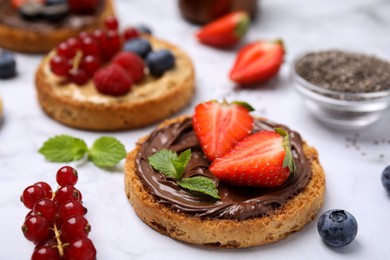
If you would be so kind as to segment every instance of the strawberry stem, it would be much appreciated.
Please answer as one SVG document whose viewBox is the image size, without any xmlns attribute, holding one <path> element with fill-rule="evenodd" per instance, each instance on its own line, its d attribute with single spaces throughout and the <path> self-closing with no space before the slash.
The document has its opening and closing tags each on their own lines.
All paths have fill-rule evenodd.
<svg viewBox="0 0 390 260">
<path fill-rule="evenodd" d="M 286 152 L 283 162 L 283 168 L 288 167 L 291 173 L 295 173 L 296 168 L 291 149 L 291 144 L 289 135 L 287 131 L 281 128 L 275 128 L 275 132 L 279 134 L 283 137 L 283 142 L 282 140 L 283 146 L 283 147 Z"/>
</svg>

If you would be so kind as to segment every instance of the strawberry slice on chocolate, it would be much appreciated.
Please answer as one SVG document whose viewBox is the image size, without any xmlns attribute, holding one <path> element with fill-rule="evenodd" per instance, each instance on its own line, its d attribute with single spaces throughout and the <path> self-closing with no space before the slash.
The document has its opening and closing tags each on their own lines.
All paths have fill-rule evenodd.
<svg viewBox="0 0 390 260">
<path fill-rule="evenodd" d="M 194 114 L 192 118 L 193 128 L 196 135 L 207 158 L 211 161 L 221 156 L 232 149 L 236 143 L 250 134 L 253 128 L 253 118 L 249 113 L 254 110 L 251 106 L 243 102 L 237 102 L 229 103 L 225 101 L 221 103 L 216 101 L 207 101 L 196 106 Z"/>
<path fill-rule="evenodd" d="M 214 160 L 209 169 L 216 177 L 223 181 L 239 186 L 248 186 L 275 187 L 279 186 L 285 182 L 291 173 L 295 171 L 295 166 L 292 155 L 288 133 L 280 127 L 273 131 L 260 131 L 245 138 L 238 143 L 232 150 L 221 157 Z"/>
<path fill-rule="evenodd" d="M 245 35 L 247 31 L 249 25 L 250 19 L 248 14 L 244 11 L 238 11 L 226 15 L 208 24 L 200 29 L 196 34 L 196 36 L 200 42 L 209 45 L 216 47 L 230 47 L 238 43 Z"/>
<path fill-rule="evenodd" d="M 239 84 L 245 85 L 249 84 L 262 83 L 274 77 L 278 72 L 283 62 L 285 52 L 283 43 L 280 39 L 275 41 L 259 41 L 248 44 L 239 50 L 235 63 L 229 74 L 231 80 Z"/>
</svg>

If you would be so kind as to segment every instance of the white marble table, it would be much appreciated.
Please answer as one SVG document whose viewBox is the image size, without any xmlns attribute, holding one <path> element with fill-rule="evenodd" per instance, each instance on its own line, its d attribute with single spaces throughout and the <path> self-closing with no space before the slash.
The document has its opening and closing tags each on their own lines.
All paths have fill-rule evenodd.
<svg viewBox="0 0 390 260">
<path fill-rule="evenodd" d="M 99 259 L 272 259 L 390 259 L 389 238 L 390 199 L 385 193 L 380 180 L 381 172 L 390 162 L 390 111 L 376 124 L 364 130 L 339 132 L 322 126 L 309 115 L 293 88 L 289 75 L 289 65 L 293 56 L 301 49 L 316 42 L 343 40 L 351 43 L 374 44 L 385 49 L 390 47 L 390 2 L 386 0 L 338 0 L 321 1 L 299 0 L 262 0 L 260 15 L 251 28 L 246 42 L 263 38 L 283 38 L 287 49 L 286 61 L 277 79 L 260 88 L 252 90 L 235 90 L 227 75 L 235 56 L 235 51 L 220 51 L 202 46 L 194 39 L 193 34 L 197 27 L 184 22 L 177 11 L 176 1 L 142 0 L 117 0 L 116 4 L 119 18 L 122 24 L 146 23 L 152 27 L 156 36 L 167 39 L 179 45 L 188 52 L 193 59 L 197 73 L 197 92 L 192 104 L 180 113 L 191 113 L 195 103 L 205 100 L 224 97 L 248 101 L 257 109 L 254 114 L 268 117 L 275 121 L 282 122 L 299 131 L 307 141 L 318 149 L 327 178 L 325 203 L 321 213 L 332 208 L 345 209 L 355 215 L 359 225 L 359 230 L 356 240 L 347 247 L 339 249 L 328 248 L 321 240 L 316 229 L 317 218 L 302 230 L 275 244 L 245 250 L 222 250 L 197 247 L 181 243 L 161 235 L 142 223 L 136 216 L 124 193 L 123 174 L 123 161 L 113 173 L 101 170 L 84 160 L 70 164 L 78 169 L 80 178 L 77 186 L 83 194 L 84 203 L 88 210 L 87 218 L 92 226 L 91 238 L 96 246 Z M 57 134 L 68 134 L 85 139 L 89 145 L 103 133 L 80 131 L 63 126 L 47 117 L 40 108 L 36 100 L 33 80 L 34 71 L 42 56 L 17 54 L 19 76 L 15 80 L 0 81 L 0 93 L 4 102 L 5 119 L 0 128 L 0 235 L 0 259 L 30 259 L 34 246 L 24 238 L 20 228 L 27 210 L 19 201 L 19 196 L 25 187 L 40 180 L 55 185 L 55 172 L 62 164 L 48 163 L 37 151 L 45 140 Z M 151 126 L 138 130 L 107 134 L 121 139 L 128 151 L 132 149 L 136 140 L 155 127 Z"/>
</svg>

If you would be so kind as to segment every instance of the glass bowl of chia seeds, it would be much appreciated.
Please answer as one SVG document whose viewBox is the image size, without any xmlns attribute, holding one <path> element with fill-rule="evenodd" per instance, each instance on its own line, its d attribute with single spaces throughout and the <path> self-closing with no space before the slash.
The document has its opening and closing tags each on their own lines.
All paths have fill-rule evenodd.
<svg viewBox="0 0 390 260">
<path fill-rule="evenodd" d="M 389 107 L 390 101 L 390 58 L 377 52 L 364 51 L 348 48 L 336 48 L 320 49 L 316 49 L 308 50 L 300 54 L 293 60 L 291 72 L 295 88 L 302 97 L 309 110 L 314 117 L 325 124 L 336 128 L 351 129 L 364 127 L 376 122 Z"/>
</svg>

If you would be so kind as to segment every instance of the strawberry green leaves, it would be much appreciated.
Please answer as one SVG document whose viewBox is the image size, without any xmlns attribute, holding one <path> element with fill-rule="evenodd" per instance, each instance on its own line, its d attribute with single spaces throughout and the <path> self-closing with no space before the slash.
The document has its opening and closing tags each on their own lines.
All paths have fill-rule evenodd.
<svg viewBox="0 0 390 260">
<path fill-rule="evenodd" d="M 275 128 L 275 132 L 279 134 L 283 137 L 283 148 L 285 149 L 286 153 L 286 154 L 283 161 L 283 168 L 284 168 L 288 167 L 291 173 L 295 173 L 296 168 L 295 165 L 292 154 L 291 147 L 291 146 L 288 133 L 283 129 L 281 128 Z"/>
<path fill-rule="evenodd" d="M 58 135 L 46 141 L 38 151 L 49 161 L 54 162 L 67 162 L 80 160 L 88 152 L 88 159 L 99 168 L 107 168 L 112 167 L 119 163 L 126 155 L 125 146 L 116 139 L 112 137 L 103 137 L 96 139 L 91 148 L 89 150 L 86 144 L 82 139 L 77 138 L 67 135 Z"/>
<path fill-rule="evenodd" d="M 175 152 L 166 149 L 162 149 L 154 154 L 148 158 L 149 163 L 155 170 L 160 172 L 169 177 L 175 179 L 178 185 L 183 188 L 193 192 L 198 192 L 203 194 L 208 195 L 216 199 L 219 199 L 218 191 L 211 179 L 199 176 L 188 178 L 182 178 L 185 169 L 191 157 L 191 150 L 189 149 L 183 152 L 178 156 Z"/>
</svg>

